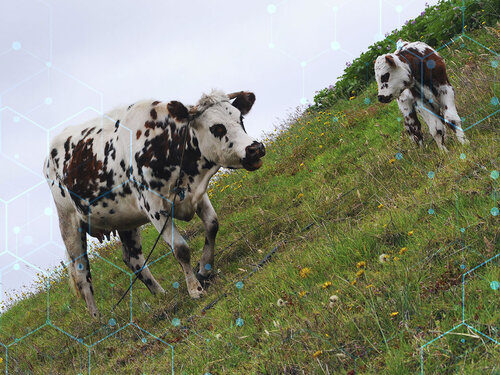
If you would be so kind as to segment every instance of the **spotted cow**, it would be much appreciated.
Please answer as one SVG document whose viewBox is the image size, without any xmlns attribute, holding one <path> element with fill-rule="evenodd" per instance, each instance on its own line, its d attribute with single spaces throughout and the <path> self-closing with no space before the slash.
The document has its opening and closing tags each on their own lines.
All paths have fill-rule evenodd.
<svg viewBox="0 0 500 375">
<path fill-rule="evenodd" d="M 213 265 L 215 240 L 218 229 L 218 219 L 207 194 L 208 181 L 221 168 L 244 168 L 252 172 L 261 167 L 265 146 L 248 135 L 243 124 L 243 117 L 251 110 L 256 96 L 250 92 L 240 92 L 227 95 L 220 91 L 214 91 L 208 95 L 203 95 L 196 106 L 186 106 L 179 102 L 142 101 L 113 111 L 100 119 L 67 128 L 52 140 L 49 154 L 44 163 L 44 169 L 58 212 L 60 229 L 70 260 L 68 269 L 77 294 L 83 297 L 92 316 L 97 318 L 98 312 L 94 298 L 87 249 L 87 234 L 100 239 L 117 230 L 123 246 L 123 260 L 153 294 L 165 292 L 147 267 L 143 268 L 145 260 L 141 248 L 140 226 L 149 222 L 160 232 L 174 205 L 173 214 L 176 219 L 188 221 L 196 214 L 202 219 L 206 235 L 199 271 L 196 276 L 190 263 L 190 249 L 172 222 L 167 225 L 162 237 L 170 246 L 184 273 L 189 295 L 194 298 L 200 298 L 205 292 L 200 282 L 208 279 Z"/>
<path fill-rule="evenodd" d="M 397 52 L 379 56 L 375 62 L 375 74 L 378 85 L 378 100 L 384 104 L 396 99 L 404 118 L 405 127 L 410 136 L 420 147 L 423 143 L 423 137 L 417 113 L 422 117 L 427 124 L 430 132 L 441 150 L 448 151 L 444 145 L 445 135 L 445 124 L 454 132 L 458 140 L 463 144 L 468 143 L 461 126 L 461 119 L 456 111 L 454 89 L 448 80 L 444 60 L 434 49 L 422 42 L 404 42 L 399 39 Z"/>
</svg>

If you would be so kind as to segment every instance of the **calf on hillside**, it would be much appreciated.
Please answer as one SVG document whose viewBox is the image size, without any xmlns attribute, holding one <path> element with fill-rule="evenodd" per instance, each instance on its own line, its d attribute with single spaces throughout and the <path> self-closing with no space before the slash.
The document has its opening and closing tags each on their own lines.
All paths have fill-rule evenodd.
<svg viewBox="0 0 500 375">
<path fill-rule="evenodd" d="M 427 124 L 431 134 L 441 150 L 448 151 L 444 145 L 445 135 L 445 124 L 450 127 L 462 144 L 468 143 L 461 126 L 461 119 L 456 111 L 454 90 L 447 77 L 445 64 L 443 58 L 429 46 L 422 42 L 414 42 L 410 43 L 399 40 L 397 52 L 380 56 L 375 60 L 375 75 L 378 85 L 378 100 L 383 103 L 387 103 L 397 98 L 398 105 L 404 117 L 405 127 L 408 133 L 420 147 L 423 143 L 423 138 L 417 112 Z"/>
<path fill-rule="evenodd" d="M 83 297 L 92 316 L 97 318 L 98 312 L 94 298 L 87 249 L 86 233 L 99 238 L 117 230 L 123 246 L 123 260 L 153 294 L 165 292 L 146 267 L 142 268 L 145 261 L 141 248 L 140 226 L 149 222 L 160 232 L 174 205 L 173 214 L 176 219 L 190 221 L 196 212 L 203 222 L 206 236 L 198 274 L 194 274 L 190 261 L 190 249 L 172 222 L 166 225 L 162 237 L 170 246 L 184 273 L 189 294 L 193 298 L 200 298 L 205 293 L 200 282 L 208 278 L 213 267 L 215 239 L 218 229 L 218 219 L 207 194 L 208 181 L 221 167 L 242 168 L 253 171 L 261 167 L 265 150 L 264 145 L 246 134 L 242 117 L 249 112 L 255 101 L 255 95 L 247 91 L 227 95 L 214 90 L 210 95 L 203 95 L 196 106 L 185 107 L 181 102 L 145 101 L 114 110 L 102 119 L 67 128 L 52 141 L 49 155 L 44 163 L 45 173 L 57 208 L 61 233 L 70 259 L 69 272 L 78 294 Z"/>
</svg>

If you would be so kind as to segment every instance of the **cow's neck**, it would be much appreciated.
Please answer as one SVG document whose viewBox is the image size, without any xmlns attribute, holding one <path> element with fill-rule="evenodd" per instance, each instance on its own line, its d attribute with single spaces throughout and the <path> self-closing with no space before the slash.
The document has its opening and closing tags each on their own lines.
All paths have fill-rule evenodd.
<svg viewBox="0 0 500 375">
<path fill-rule="evenodd" d="M 182 161 L 182 167 L 180 175 L 176 178 L 180 178 L 179 185 L 185 197 L 194 204 L 200 200 L 202 196 L 206 193 L 208 186 L 210 180 L 213 176 L 221 167 L 205 158 L 201 152 L 195 132 L 192 128 L 188 128 L 189 132 L 185 148 L 184 157 Z"/>
</svg>

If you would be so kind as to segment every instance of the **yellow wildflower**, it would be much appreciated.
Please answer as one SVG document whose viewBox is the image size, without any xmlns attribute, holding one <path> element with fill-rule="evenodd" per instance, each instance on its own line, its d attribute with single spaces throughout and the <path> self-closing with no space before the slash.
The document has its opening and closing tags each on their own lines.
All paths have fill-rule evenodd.
<svg viewBox="0 0 500 375">
<path fill-rule="evenodd" d="M 402 255 L 408 250 L 407 247 L 404 247 L 399 250 L 399 254 Z"/>
<path fill-rule="evenodd" d="M 366 272 L 362 269 L 360 269 L 360 270 L 356 272 L 356 277 L 359 277 L 361 276 Z"/>
<path fill-rule="evenodd" d="M 322 354 L 322 352 L 323 351 L 319 350 L 317 351 L 313 354 L 313 358 L 316 358 Z"/>
<path fill-rule="evenodd" d="M 311 274 L 312 270 L 308 267 L 305 267 L 300 270 L 299 274 L 301 278 L 306 278 Z"/>
<path fill-rule="evenodd" d="M 302 291 L 300 292 L 299 293 L 299 297 L 302 298 L 308 293 L 306 291 Z"/>
<path fill-rule="evenodd" d="M 366 286 L 367 289 L 375 286 L 372 284 L 370 284 Z"/>
<path fill-rule="evenodd" d="M 297 197 L 299 199 L 303 197 L 305 195 L 303 193 L 299 193 Z"/>
<path fill-rule="evenodd" d="M 408 232 L 408 236 L 412 236 L 414 233 L 413 229 L 412 231 L 410 231 Z"/>
<path fill-rule="evenodd" d="M 395 158 L 391 158 L 389 161 L 390 164 L 392 164 L 397 160 Z"/>
<path fill-rule="evenodd" d="M 351 100 L 352 100 L 356 98 L 356 96 L 352 96 L 348 99 Z"/>
<path fill-rule="evenodd" d="M 378 206 L 379 209 L 384 207 L 384 206 L 381 202 Z"/>
<path fill-rule="evenodd" d="M 366 268 L 366 263 L 365 261 L 362 261 L 358 262 L 356 266 L 358 267 L 356 268 Z"/>
<path fill-rule="evenodd" d="M 301 162 L 300 167 L 303 167 L 304 165 L 304 163 L 302 163 Z"/>
<path fill-rule="evenodd" d="M 400 312 L 393 312 L 389 315 L 392 317 L 396 317 L 399 313 Z"/>
<path fill-rule="evenodd" d="M 319 145 L 319 148 L 322 149 L 324 147 L 321 145 Z"/>
<path fill-rule="evenodd" d="M 328 281 L 322 284 L 322 288 L 325 289 L 331 286 L 332 284 L 332 282 Z"/>
<path fill-rule="evenodd" d="M 392 259 L 394 259 L 394 261 L 399 261 L 400 258 L 396 256 Z"/>
<path fill-rule="evenodd" d="M 355 278 L 352 282 L 351 280 L 351 285 L 356 285 L 357 281 Z"/>
</svg>

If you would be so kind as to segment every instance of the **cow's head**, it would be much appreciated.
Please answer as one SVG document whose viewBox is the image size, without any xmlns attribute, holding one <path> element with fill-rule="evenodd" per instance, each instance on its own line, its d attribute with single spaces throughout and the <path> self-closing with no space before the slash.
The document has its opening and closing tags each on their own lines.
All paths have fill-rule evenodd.
<svg viewBox="0 0 500 375">
<path fill-rule="evenodd" d="M 191 125 L 197 137 L 201 154 L 211 161 L 226 168 L 244 168 L 250 171 L 260 168 L 263 163 L 261 159 L 265 154 L 265 146 L 248 135 L 245 130 L 243 123 L 243 118 L 251 109 L 255 101 L 255 95 L 250 92 L 240 92 L 227 95 L 220 91 L 214 91 L 210 94 L 202 96 L 197 105 L 190 108 L 189 113 L 191 117 Z"/>
<path fill-rule="evenodd" d="M 407 63 L 402 62 L 397 54 L 387 54 L 378 57 L 375 62 L 375 75 L 378 86 L 378 100 L 383 103 L 388 103 L 394 99 L 399 97 L 402 92 L 407 88 L 411 87 L 413 83 L 410 67 Z"/>
</svg>

